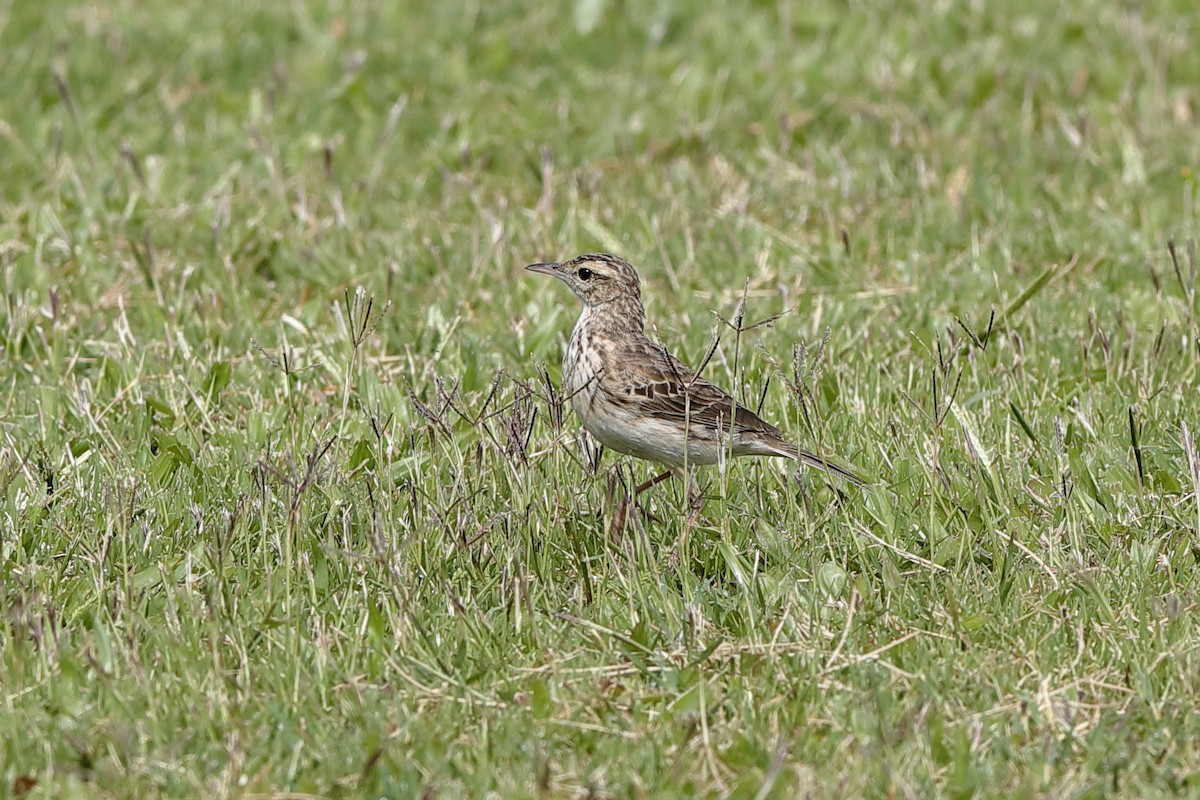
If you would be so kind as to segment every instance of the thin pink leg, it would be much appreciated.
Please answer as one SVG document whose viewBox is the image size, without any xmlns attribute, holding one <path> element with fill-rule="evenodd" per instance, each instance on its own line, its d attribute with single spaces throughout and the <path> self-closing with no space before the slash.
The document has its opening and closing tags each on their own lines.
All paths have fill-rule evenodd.
<svg viewBox="0 0 1200 800">
<path fill-rule="evenodd" d="M 625 495 L 620 500 L 617 507 L 612 528 L 612 536 L 618 543 L 621 538 L 626 520 L 628 508 L 631 499 L 629 495 Z M 673 476 L 673 471 L 668 470 L 634 487 L 633 494 L 635 498 L 645 491 Z"/>
<path fill-rule="evenodd" d="M 668 470 L 650 479 L 635 487 L 634 492 L 635 497 L 645 491 L 669 478 L 674 474 L 673 470 Z"/>
</svg>

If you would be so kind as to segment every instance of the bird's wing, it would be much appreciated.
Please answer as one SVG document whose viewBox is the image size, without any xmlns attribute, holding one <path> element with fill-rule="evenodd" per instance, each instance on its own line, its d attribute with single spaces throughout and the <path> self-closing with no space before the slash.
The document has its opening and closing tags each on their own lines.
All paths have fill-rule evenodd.
<svg viewBox="0 0 1200 800">
<path fill-rule="evenodd" d="M 615 403 L 628 404 L 642 414 L 689 425 L 692 436 L 703 437 L 730 430 L 729 410 L 733 409 L 733 433 L 740 438 L 756 440 L 783 455 L 788 455 L 808 464 L 831 472 L 856 485 L 865 485 L 866 481 L 850 470 L 813 453 L 796 447 L 785 439 L 781 431 L 735 401 L 730 395 L 712 383 L 701 378 L 657 343 L 649 341 L 631 347 L 613 362 L 616 367 L 602 376 L 600 387 Z"/>
<path fill-rule="evenodd" d="M 649 342 L 629 353 L 606 387 L 617 400 L 633 404 L 641 413 L 705 429 L 729 429 L 731 410 L 733 415 L 733 428 L 737 434 L 753 434 L 783 440 L 781 431 L 736 402 L 729 394 L 710 382 L 699 377 L 689 368 L 656 343 Z"/>
</svg>

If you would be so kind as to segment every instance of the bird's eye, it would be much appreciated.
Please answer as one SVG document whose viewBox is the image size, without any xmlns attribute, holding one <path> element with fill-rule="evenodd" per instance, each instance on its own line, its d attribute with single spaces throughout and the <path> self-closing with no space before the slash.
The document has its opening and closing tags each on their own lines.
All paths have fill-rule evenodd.
<svg viewBox="0 0 1200 800">
<path fill-rule="evenodd" d="M 580 279 L 586 281 L 590 280 L 595 274 L 593 271 L 585 267 L 580 269 L 577 274 Z"/>
</svg>

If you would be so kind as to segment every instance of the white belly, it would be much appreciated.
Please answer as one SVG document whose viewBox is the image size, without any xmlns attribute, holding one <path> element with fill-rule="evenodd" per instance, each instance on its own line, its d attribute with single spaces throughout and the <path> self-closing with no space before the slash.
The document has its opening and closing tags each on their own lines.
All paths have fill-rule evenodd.
<svg viewBox="0 0 1200 800">
<path fill-rule="evenodd" d="M 617 411 L 603 401 L 592 403 L 577 397 L 572 403 L 585 428 L 601 443 L 614 451 L 658 462 L 673 467 L 682 466 L 686 463 L 701 465 L 715 464 L 719 459 L 721 446 L 715 438 L 696 436 L 694 430 L 688 438 L 685 457 L 685 438 L 683 430 L 677 425 L 647 417 L 639 417 Z"/>
</svg>

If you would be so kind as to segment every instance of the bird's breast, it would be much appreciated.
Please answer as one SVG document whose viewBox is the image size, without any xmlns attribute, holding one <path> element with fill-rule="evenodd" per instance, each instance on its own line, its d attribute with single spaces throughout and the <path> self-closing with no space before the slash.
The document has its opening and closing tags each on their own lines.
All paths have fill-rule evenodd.
<svg viewBox="0 0 1200 800">
<path fill-rule="evenodd" d="M 604 370 L 606 352 L 604 344 L 597 341 L 593 332 L 583 319 L 576 327 L 568 344 L 563 363 L 563 376 L 564 390 L 577 413 L 586 418 L 595 402 Z"/>
</svg>

